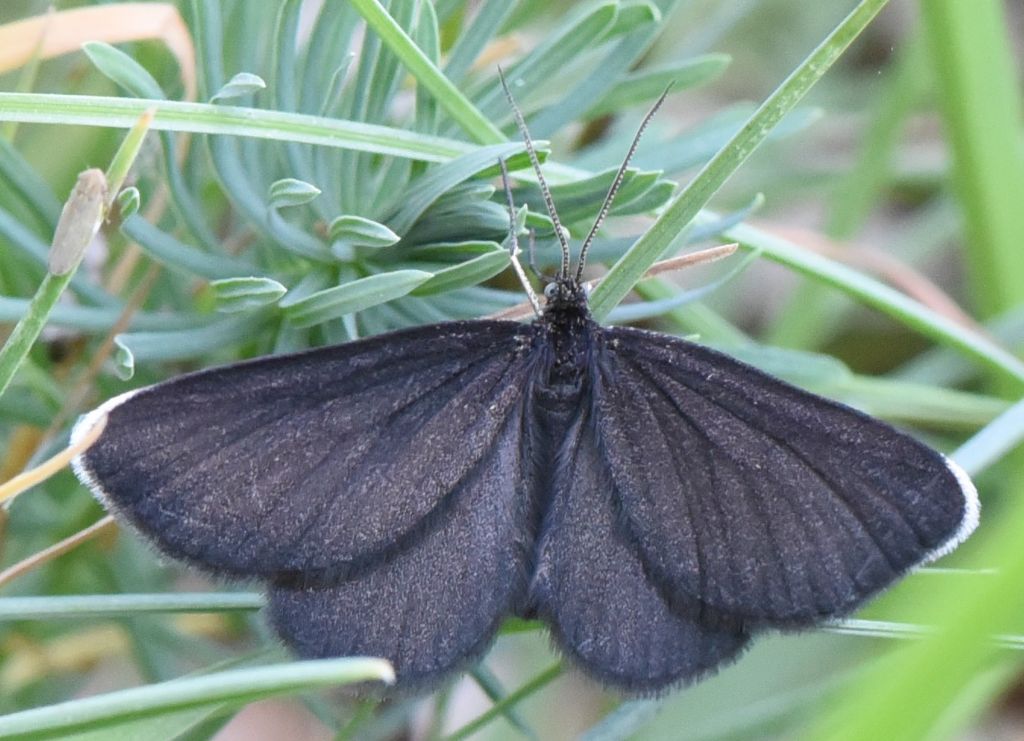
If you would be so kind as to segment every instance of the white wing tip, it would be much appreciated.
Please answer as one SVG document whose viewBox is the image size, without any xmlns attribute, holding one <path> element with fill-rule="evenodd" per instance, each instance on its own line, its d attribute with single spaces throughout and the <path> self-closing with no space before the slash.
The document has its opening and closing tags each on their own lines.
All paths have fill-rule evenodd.
<svg viewBox="0 0 1024 741">
<path fill-rule="evenodd" d="M 73 427 L 70 434 L 70 443 L 74 445 L 82 440 L 86 435 L 100 420 L 114 409 L 138 393 L 141 389 L 133 389 L 110 399 L 80 418 Z M 109 509 L 107 495 L 93 473 L 89 469 L 85 461 L 85 452 L 75 455 L 71 462 L 72 469 L 79 481 L 90 490 L 96 499 Z"/>
<path fill-rule="evenodd" d="M 980 512 L 981 508 L 977 490 L 966 471 L 952 459 L 944 456 L 945 463 L 958 482 L 964 498 L 964 514 L 959 526 L 952 536 L 946 541 L 928 553 L 923 563 L 929 563 L 949 553 L 966 540 L 976 528 L 980 520 Z"/>
</svg>

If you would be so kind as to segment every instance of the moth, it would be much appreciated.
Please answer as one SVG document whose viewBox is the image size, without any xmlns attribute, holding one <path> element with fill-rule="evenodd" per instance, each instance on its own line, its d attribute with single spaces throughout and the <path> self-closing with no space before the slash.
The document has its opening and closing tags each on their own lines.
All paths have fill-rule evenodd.
<svg viewBox="0 0 1024 741">
<path fill-rule="evenodd" d="M 626 171 L 627 155 L 574 268 L 522 116 L 512 103 L 562 247 L 562 262 L 532 323 L 482 319 L 422 326 L 289 355 L 267 357 L 190 374 L 120 395 L 84 417 L 72 431 L 77 441 L 104 415 L 108 422 L 97 442 L 73 462 L 77 475 L 105 504 L 168 555 L 223 576 L 263 580 L 268 591 L 269 621 L 283 640 L 301 657 L 382 656 L 394 663 L 399 687 L 428 690 L 483 656 L 507 615 L 540 619 L 569 660 L 592 678 L 626 693 L 649 693 L 698 680 L 737 656 L 755 635 L 769 629 L 796 629 L 848 614 L 910 570 L 951 550 L 976 527 L 980 505 L 968 476 L 951 460 L 883 422 L 775 379 L 722 353 L 663 333 L 596 324 L 588 312 L 583 276 L 586 252 Z M 511 243 L 516 250 L 511 193 L 509 197 Z"/>
</svg>

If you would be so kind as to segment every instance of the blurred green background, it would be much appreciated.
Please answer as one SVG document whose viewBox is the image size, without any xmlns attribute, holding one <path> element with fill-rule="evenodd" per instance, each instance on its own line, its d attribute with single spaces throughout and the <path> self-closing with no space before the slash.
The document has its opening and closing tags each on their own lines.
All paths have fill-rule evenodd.
<svg viewBox="0 0 1024 741">
<path fill-rule="evenodd" d="M 106 527 L 57 558 L 37 554 L 97 522 L 105 513 L 66 469 L 12 501 L 0 515 L 0 735 L 97 738 L 1010 739 L 1024 736 L 1019 650 L 1024 646 L 1024 368 L 1013 355 L 1024 342 L 1024 154 L 1021 98 L 1024 5 L 999 0 L 624 0 L 599 2 L 396 0 L 377 2 L 194 0 L 174 3 L 6 1 L 0 5 L 0 342 L 27 316 L 47 324 L 23 362 L 0 358 L 0 483 L 34 466 L 64 447 L 76 415 L 129 388 L 230 360 L 286 351 L 443 319 L 483 316 L 523 302 L 501 246 L 508 223 L 494 167 L 475 145 L 518 140 L 494 73 L 500 63 L 542 145 L 556 201 L 577 240 L 588 225 L 645 109 L 671 80 L 676 84 L 635 157 L 619 203 L 595 247 L 591 275 L 620 259 L 660 212 L 703 209 L 693 223 L 665 238 L 645 264 L 631 252 L 623 261 L 642 271 L 653 258 L 737 240 L 743 249 L 724 262 L 641 282 L 607 318 L 698 338 L 816 392 L 853 404 L 903 427 L 959 460 L 975 478 L 985 507 L 980 529 L 960 551 L 914 574 L 852 619 L 806 634 L 764 637 L 738 662 L 698 685 L 655 698 L 623 701 L 559 663 L 542 628 L 509 624 L 479 668 L 429 698 L 403 698 L 378 705 L 311 677 L 173 704 L 161 682 L 191 674 L 287 666 L 287 657 L 260 620 L 255 586 L 214 581 L 159 558 L 131 532 Z M 120 199 L 56 307 L 29 304 L 45 282 L 45 255 L 64 199 L 81 170 L 106 167 L 144 104 L 119 110 L 107 97 L 191 100 L 201 105 L 176 109 L 175 132 L 150 132 L 126 185 L 138 190 Z M 558 259 L 539 193 L 524 170 L 515 195 L 538 234 L 538 259 L 543 266 Z M 748 160 L 742 126 L 749 117 L 789 111 Z M 853 40 L 805 98 L 789 100 L 780 86 L 797 69 L 801 95 L 829 65 L 804 64 L 813 50 L 838 52 Z M 840 39 L 851 10 L 872 22 Z M 280 117 L 234 115 L 232 106 L 284 112 Z M 148 686 L 146 710 L 120 689 Z M 369 298 L 355 282 L 379 275 Z M 418 49 L 425 64 L 397 56 Z M 112 693 L 102 707 L 81 700 Z M 91 8 L 91 15 L 68 16 L 66 10 Z"/>
</svg>

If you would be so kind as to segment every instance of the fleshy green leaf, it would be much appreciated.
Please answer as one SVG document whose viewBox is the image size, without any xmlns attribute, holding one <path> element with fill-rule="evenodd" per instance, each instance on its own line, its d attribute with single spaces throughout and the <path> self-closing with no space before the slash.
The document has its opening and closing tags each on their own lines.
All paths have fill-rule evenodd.
<svg viewBox="0 0 1024 741">
<path fill-rule="evenodd" d="M 132 186 L 121 190 L 116 197 L 115 201 L 121 217 L 123 219 L 130 217 L 136 214 L 139 208 L 141 197 L 138 188 Z"/>
<path fill-rule="evenodd" d="M 385 247 L 396 243 L 400 240 L 399 236 L 386 226 L 367 218 L 353 215 L 342 215 L 331 221 L 328 227 L 328 236 L 331 241 L 359 247 Z"/>
<path fill-rule="evenodd" d="M 303 205 L 312 201 L 321 194 L 321 190 L 310 183 L 293 178 L 285 178 L 274 182 L 269 188 L 269 202 L 272 208 L 279 208 Z"/>
<path fill-rule="evenodd" d="M 458 264 L 437 270 L 431 278 L 412 291 L 411 295 L 422 296 L 445 292 L 481 283 L 493 277 L 504 270 L 509 265 L 509 253 L 500 247 L 495 250 Z"/>
<path fill-rule="evenodd" d="M 275 280 L 261 277 L 245 277 L 243 278 L 231 278 L 212 281 L 210 285 L 214 297 L 216 310 L 225 313 L 245 312 L 275 303 L 287 293 L 287 288 Z"/>
<path fill-rule="evenodd" d="M 211 103 L 218 100 L 226 100 L 240 97 L 257 92 L 266 88 L 266 84 L 264 80 L 257 75 L 245 72 L 240 72 L 235 75 L 210 98 Z"/>
<path fill-rule="evenodd" d="M 164 96 L 159 84 L 145 68 L 129 55 L 104 42 L 95 41 L 83 44 L 82 49 L 99 71 L 114 82 L 137 97 L 159 99 Z"/>
<path fill-rule="evenodd" d="M 400 270 L 371 276 L 320 291 L 284 307 L 285 315 L 295 327 L 306 327 L 366 309 L 406 295 L 432 277 L 431 273 L 419 270 Z"/>
<path fill-rule="evenodd" d="M 649 68 L 626 76 L 586 113 L 588 117 L 596 117 L 617 112 L 634 105 L 647 104 L 654 100 L 668 88 L 673 93 L 708 83 L 720 75 L 730 63 L 731 57 L 726 54 L 710 54 L 655 68 Z"/>
</svg>

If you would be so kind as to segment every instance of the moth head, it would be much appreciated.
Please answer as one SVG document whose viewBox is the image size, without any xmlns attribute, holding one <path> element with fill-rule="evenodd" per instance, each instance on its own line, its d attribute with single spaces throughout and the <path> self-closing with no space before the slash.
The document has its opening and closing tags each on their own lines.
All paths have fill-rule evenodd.
<svg viewBox="0 0 1024 741">
<path fill-rule="evenodd" d="M 576 281 L 573 276 L 565 277 L 559 276 L 545 286 L 544 295 L 546 300 L 545 313 L 562 309 L 586 306 L 587 298 L 587 291 L 585 285 Z"/>
</svg>

